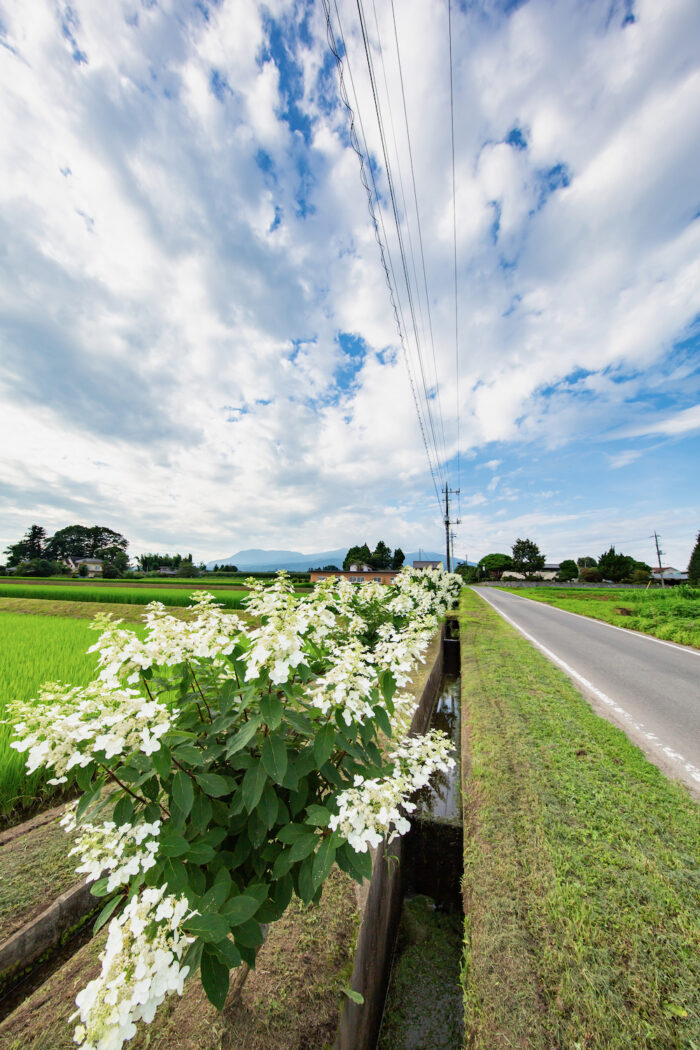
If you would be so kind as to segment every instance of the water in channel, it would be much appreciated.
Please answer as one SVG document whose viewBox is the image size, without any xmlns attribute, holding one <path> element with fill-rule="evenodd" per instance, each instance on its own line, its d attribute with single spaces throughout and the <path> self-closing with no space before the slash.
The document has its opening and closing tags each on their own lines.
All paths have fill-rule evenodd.
<svg viewBox="0 0 700 1050">
<path fill-rule="evenodd" d="M 413 799 L 417 803 L 404 855 L 404 902 L 377 1050 L 461 1050 L 464 1038 L 461 975 L 464 930 L 460 888 L 463 848 L 459 758 L 460 754 L 460 679 L 456 676 L 444 676 L 431 720 L 431 728 L 443 729 L 453 742 L 457 764 L 449 774 L 437 773 Z"/>
</svg>

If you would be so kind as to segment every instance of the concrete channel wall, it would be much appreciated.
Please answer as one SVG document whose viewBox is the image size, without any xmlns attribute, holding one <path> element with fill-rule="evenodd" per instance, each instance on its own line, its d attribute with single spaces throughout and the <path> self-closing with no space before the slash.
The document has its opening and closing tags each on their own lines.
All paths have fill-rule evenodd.
<svg viewBox="0 0 700 1050">
<path fill-rule="evenodd" d="M 403 897 L 403 867 L 404 841 L 399 836 L 390 845 L 384 842 L 373 852 L 372 879 L 358 890 L 359 898 L 360 922 L 350 988 L 363 996 L 364 1002 L 361 1006 L 348 999 L 343 1004 L 339 1026 L 333 1050 L 374 1050 L 378 1038 L 391 967 L 394 943 L 400 917 Z M 444 643 L 446 628 L 444 623 L 440 633 L 428 652 L 422 675 L 416 679 L 413 690 L 419 703 L 410 729 L 414 733 L 424 733 L 428 727 L 430 716 L 438 694 L 444 668 Z"/>
</svg>

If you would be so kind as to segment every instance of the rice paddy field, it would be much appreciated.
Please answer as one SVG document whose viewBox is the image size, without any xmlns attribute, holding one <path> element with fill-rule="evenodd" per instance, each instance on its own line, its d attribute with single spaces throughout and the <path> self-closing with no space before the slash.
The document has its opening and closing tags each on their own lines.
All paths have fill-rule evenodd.
<svg viewBox="0 0 700 1050">
<path fill-rule="evenodd" d="M 75 685 L 86 685 L 94 676 L 96 665 L 95 654 L 88 655 L 87 650 L 98 638 L 84 620 L 52 616 L 17 614 L 2 612 L 0 616 L 0 824 L 12 810 L 27 808 L 53 791 L 45 787 L 46 775 L 40 771 L 28 778 L 24 772 L 24 757 L 10 748 L 11 728 L 4 722 L 8 702 L 15 699 L 28 700 L 35 696 L 40 685 L 46 681 L 58 681 Z"/>
<path fill-rule="evenodd" d="M 170 607 L 185 607 L 191 604 L 190 594 L 195 588 L 154 587 L 95 584 L 63 583 L 51 584 L 1 583 L 0 588 L 0 597 L 39 599 L 68 601 L 146 605 L 156 600 Z M 243 607 L 243 600 L 248 594 L 246 590 L 220 589 L 211 591 L 218 602 L 226 609 L 239 609 Z"/>
<path fill-rule="evenodd" d="M 700 648 L 700 589 L 684 586 L 642 590 L 599 588 L 560 588 L 534 587 L 515 592 L 533 600 L 543 602 L 568 611 L 605 621 L 614 625 L 650 634 L 661 639 Z"/>
</svg>

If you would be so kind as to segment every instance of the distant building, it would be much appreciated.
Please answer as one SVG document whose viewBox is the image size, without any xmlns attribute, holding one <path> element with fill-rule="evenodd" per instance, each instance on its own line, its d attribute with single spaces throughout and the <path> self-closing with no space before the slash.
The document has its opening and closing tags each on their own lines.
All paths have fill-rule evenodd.
<svg viewBox="0 0 700 1050">
<path fill-rule="evenodd" d="M 660 568 L 652 568 L 651 572 L 653 581 L 660 583 L 662 578 L 664 583 L 675 584 L 688 583 L 688 573 L 677 570 L 675 567 L 668 566 Z"/>
<path fill-rule="evenodd" d="M 442 560 L 414 560 L 412 564 L 413 568 L 420 570 L 433 569 L 443 565 Z"/>
<path fill-rule="evenodd" d="M 384 585 L 391 584 L 399 570 L 376 570 L 366 566 L 351 566 L 350 570 L 336 571 L 326 571 L 314 570 L 310 572 L 310 582 L 314 583 L 331 577 L 348 579 L 352 583 L 378 582 Z"/>
<path fill-rule="evenodd" d="M 503 574 L 504 578 L 508 578 L 520 580 L 532 579 L 551 580 L 555 579 L 559 572 L 560 568 L 560 563 L 547 563 L 543 568 L 527 576 L 510 569 L 506 569 Z"/>
<path fill-rule="evenodd" d="M 176 570 L 170 567 L 166 566 L 159 566 L 158 571 L 159 575 L 166 576 L 173 576 L 177 575 Z"/>
<path fill-rule="evenodd" d="M 88 577 L 92 578 L 102 574 L 103 567 L 103 563 L 102 559 L 90 557 L 74 558 L 69 556 L 64 559 L 64 562 L 71 571 L 78 572 L 80 564 L 86 564 Z"/>
</svg>

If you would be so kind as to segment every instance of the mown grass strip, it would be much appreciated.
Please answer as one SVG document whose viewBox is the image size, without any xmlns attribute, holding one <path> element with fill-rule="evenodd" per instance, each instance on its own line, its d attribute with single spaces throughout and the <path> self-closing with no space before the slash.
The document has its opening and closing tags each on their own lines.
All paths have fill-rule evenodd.
<svg viewBox="0 0 700 1050">
<path fill-rule="evenodd" d="M 101 585 L 89 586 L 57 584 L 52 585 L 0 584 L 0 597 L 71 601 L 145 605 L 156 600 L 168 606 L 183 607 L 191 605 L 190 591 L 182 592 L 178 589 L 110 587 Z M 239 609 L 247 595 L 246 591 L 228 591 L 212 591 L 217 602 L 227 609 Z"/>
<path fill-rule="evenodd" d="M 572 612 L 607 622 L 617 626 L 650 634 L 663 640 L 700 647 L 700 588 L 678 587 L 651 590 L 607 589 L 574 589 L 532 587 L 525 591 L 503 587 L 501 589 Z"/>
<path fill-rule="evenodd" d="M 681 786 L 666 779 L 618 729 L 596 716 L 569 680 L 502 620 L 474 591 L 464 590 L 460 606 L 463 691 L 470 768 L 466 780 L 464 893 L 467 908 L 464 975 L 467 1045 L 474 1050 L 514 1047 L 580 1050 L 696 1050 L 700 1045 L 700 809 Z"/>
</svg>

